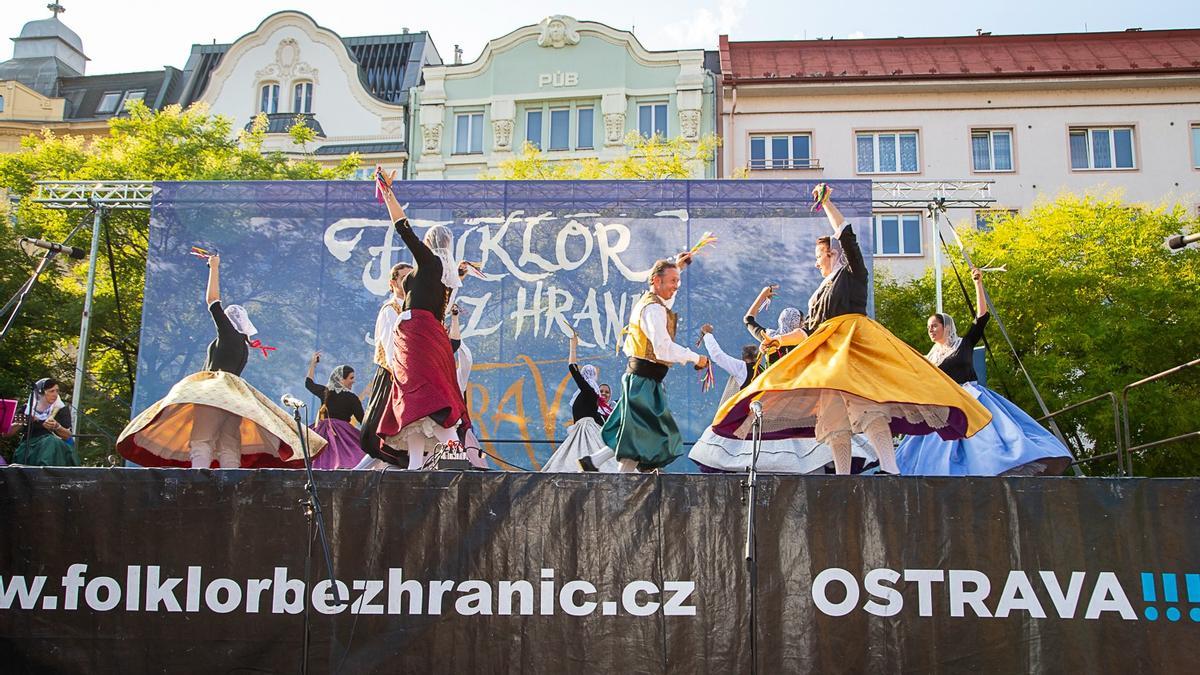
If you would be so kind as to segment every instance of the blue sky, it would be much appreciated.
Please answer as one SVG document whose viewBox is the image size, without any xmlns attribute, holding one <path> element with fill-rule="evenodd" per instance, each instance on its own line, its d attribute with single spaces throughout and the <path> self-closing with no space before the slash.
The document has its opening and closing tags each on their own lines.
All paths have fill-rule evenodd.
<svg viewBox="0 0 1200 675">
<path fill-rule="evenodd" d="M 477 0 L 409 2 L 230 0 L 205 0 L 199 3 L 165 3 L 160 0 L 61 0 L 67 11 L 62 20 L 82 36 L 91 74 L 157 69 L 165 65 L 184 66 L 192 42 L 229 42 L 252 30 L 267 15 L 285 9 L 303 10 L 322 25 L 344 36 L 396 33 L 403 27 L 429 31 L 444 59 L 451 60 L 454 44 L 462 44 L 467 60 L 475 58 L 487 40 L 551 14 L 566 14 L 630 30 L 650 49 L 715 48 L 720 32 L 736 40 L 968 35 L 980 28 L 997 34 L 1100 31 L 1128 29 L 1200 28 L 1200 0 L 1085 0 L 981 2 L 930 0 L 920 3 L 872 0 L 856 2 L 797 2 L 793 0 L 610 0 L 600 2 L 525 0 L 515 3 Z M 3 0 L 4 11 L 0 13 L 0 32 L 5 37 L 16 37 L 25 21 L 47 17 L 46 0 Z M 0 50 L 0 61 L 11 57 L 11 43 Z"/>
</svg>

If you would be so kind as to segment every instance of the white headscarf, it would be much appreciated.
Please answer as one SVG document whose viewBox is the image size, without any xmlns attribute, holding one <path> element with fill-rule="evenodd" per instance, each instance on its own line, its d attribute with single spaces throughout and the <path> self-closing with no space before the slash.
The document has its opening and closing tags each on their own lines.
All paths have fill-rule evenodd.
<svg viewBox="0 0 1200 675">
<path fill-rule="evenodd" d="M 777 325 L 777 330 L 768 329 L 767 334 L 771 337 L 777 337 L 784 334 L 792 332 L 803 325 L 804 316 L 802 312 L 796 308 L 792 307 L 787 307 L 780 312 Z"/>
<path fill-rule="evenodd" d="M 49 382 L 49 378 L 44 378 L 35 383 L 34 392 L 30 397 L 26 409 L 26 413 L 28 417 L 37 421 L 43 422 L 50 418 L 55 416 L 58 411 L 65 407 L 61 394 L 46 412 L 37 410 L 36 397 L 43 395 Z"/>
<path fill-rule="evenodd" d="M 458 264 L 453 255 L 453 236 L 451 230 L 443 225 L 437 225 L 427 231 L 424 238 L 424 242 L 439 259 L 442 265 L 441 283 L 452 291 L 462 286 L 458 271 Z"/>
<path fill-rule="evenodd" d="M 599 398 L 598 368 L 591 364 L 586 364 L 580 368 L 581 374 L 588 384 Z M 573 405 L 581 392 L 577 390 L 570 400 L 569 405 Z"/>
<path fill-rule="evenodd" d="M 460 390 L 466 391 L 471 371 L 473 367 L 473 355 L 465 343 L 460 341 L 459 349 L 456 355 L 456 375 Z"/>
<path fill-rule="evenodd" d="M 330 394 L 345 391 L 349 391 L 349 389 L 343 385 L 343 381 L 349 374 L 354 372 L 352 367 L 346 364 L 337 367 L 332 370 L 327 383 L 326 388 Z"/>
<path fill-rule="evenodd" d="M 927 360 L 935 365 L 939 365 L 960 346 L 962 338 L 957 335 L 955 323 L 952 317 L 947 314 L 940 313 L 935 315 L 941 318 L 944 328 L 945 343 L 939 343 L 935 342 L 933 346 L 926 356 Z"/>
<path fill-rule="evenodd" d="M 225 308 L 225 314 L 238 332 L 242 333 L 248 337 L 255 335 L 258 331 L 250 320 L 247 312 L 243 306 L 234 304 Z"/>
<path fill-rule="evenodd" d="M 839 241 L 835 238 L 830 238 L 830 245 L 835 254 L 834 264 L 829 274 L 825 276 L 817 288 L 810 297 L 808 304 L 808 311 L 809 315 L 814 314 L 816 301 L 824 289 L 831 284 L 836 273 L 846 265 L 846 261 L 845 256 Z"/>
</svg>

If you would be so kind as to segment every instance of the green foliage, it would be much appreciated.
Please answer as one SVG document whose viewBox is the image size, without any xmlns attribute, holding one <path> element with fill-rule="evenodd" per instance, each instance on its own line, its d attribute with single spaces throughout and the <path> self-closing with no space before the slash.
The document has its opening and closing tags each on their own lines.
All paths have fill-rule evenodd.
<svg viewBox="0 0 1200 675">
<path fill-rule="evenodd" d="M 694 176 L 704 163 L 711 160 L 720 144 L 720 139 L 714 135 L 705 136 L 693 143 L 678 137 L 667 139 L 659 135 L 647 138 L 636 132 L 630 132 L 625 139 L 628 152 L 622 157 L 605 161 L 594 158 L 578 160 L 560 160 L 551 158 L 527 141 L 518 155 L 501 163 L 498 172 L 481 174 L 480 178 L 506 180 L 633 180 L 684 179 Z"/>
<path fill-rule="evenodd" d="M 108 135 L 87 146 L 81 138 L 46 132 L 23 139 L 20 153 L 0 156 L 0 190 L 19 200 L 0 226 L 0 293 L 6 301 L 27 279 L 40 259 L 15 245 L 21 235 L 61 241 L 83 217 L 84 226 L 69 243 L 87 248 L 92 222 L 88 214 L 48 209 L 32 201 L 37 180 L 143 180 L 147 181 L 337 179 L 349 178 L 360 162 L 357 156 L 350 156 L 333 169 L 307 159 L 296 161 L 279 152 L 263 153 L 267 117 L 259 116 L 249 129 L 234 133 L 231 120 L 196 106 L 184 110 L 175 105 L 157 113 L 138 101 L 127 107 L 128 115 L 111 119 Z M 112 211 L 101 230 L 82 420 L 76 422 L 80 450 L 86 464 L 106 464 L 117 436 L 129 417 L 138 344 L 149 221 L 148 211 Z M 69 261 L 60 257 L 40 278 L 0 350 L 0 394 L 11 398 L 28 389 L 29 381 L 51 374 L 63 383 L 61 390 L 69 396 L 74 380 L 74 364 L 87 271 L 86 261 Z M 292 137 L 305 143 L 313 139 L 293 129 Z"/>
<path fill-rule="evenodd" d="M 1060 196 L 1055 202 L 1039 204 L 1027 215 L 1007 216 L 995 222 L 989 232 L 963 232 L 964 244 L 977 265 L 1006 267 L 1007 272 L 985 273 L 984 283 L 1019 355 L 1052 411 L 1108 391 L 1119 393 L 1126 384 L 1200 357 L 1200 251 L 1169 252 L 1162 244 L 1166 237 L 1191 227 L 1184 207 L 1153 207 L 1125 203 L 1115 196 Z M 1200 367 L 1134 391 L 1130 397 L 1131 436 L 1134 446 L 1200 429 Z M 929 343 L 923 323 L 934 308 L 933 271 L 905 284 L 883 278 L 876 281 L 877 318 L 900 337 L 924 351 Z M 995 360 L 989 359 L 989 384 L 1032 413 L 1038 406 L 994 322 L 987 330 Z M 1200 475 L 1200 443 L 1191 441 L 1147 451 L 1134 462 L 1137 475 Z M 1095 454 L 1113 450 L 1113 424 L 1110 404 L 1101 402 L 1060 418 L 1063 431 L 1086 444 L 1095 442 Z M 948 266 L 944 294 L 946 310 L 963 326 L 972 314 Z M 972 284 L 961 261 L 958 268 L 969 292 Z"/>
</svg>

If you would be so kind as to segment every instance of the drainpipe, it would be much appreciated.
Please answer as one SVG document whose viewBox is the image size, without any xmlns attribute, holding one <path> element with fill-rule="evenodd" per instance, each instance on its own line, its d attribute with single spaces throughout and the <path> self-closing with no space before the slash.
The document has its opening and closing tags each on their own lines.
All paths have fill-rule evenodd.
<svg viewBox="0 0 1200 675">
<path fill-rule="evenodd" d="M 729 119 L 728 130 L 728 134 L 725 140 L 728 142 L 736 142 L 735 123 L 735 117 L 737 105 L 737 90 L 736 81 L 731 86 L 731 106 L 728 113 Z M 732 175 L 732 150 L 726 156 L 725 168 L 728 175 Z"/>
<path fill-rule="evenodd" d="M 413 86 L 408 90 L 409 97 L 408 108 L 406 116 L 408 119 L 406 123 L 406 140 L 407 158 L 404 164 L 402 175 L 403 180 L 410 180 L 410 168 L 414 160 L 414 144 L 413 146 L 414 135 L 413 128 L 417 119 L 416 101 L 417 93 L 417 86 Z"/>
<path fill-rule="evenodd" d="M 712 101 L 712 132 L 721 138 L 720 127 L 719 113 L 718 84 L 715 74 L 710 71 L 706 71 L 706 78 L 711 83 Z M 714 156 L 710 163 L 712 167 L 712 177 L 717 179 L 720 175 L 720 162 L 723 155 L 723 143 L 715 151 Z"/>
</svg>

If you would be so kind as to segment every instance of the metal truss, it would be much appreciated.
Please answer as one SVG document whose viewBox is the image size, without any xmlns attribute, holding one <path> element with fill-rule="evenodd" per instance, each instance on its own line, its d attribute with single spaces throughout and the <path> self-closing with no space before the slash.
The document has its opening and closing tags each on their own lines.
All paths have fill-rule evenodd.
<svg viewBox="0 0 1200 675">
<path fill-rule="evenodd" d="M 114 181 L 38 181 L 37 191 L 33 201 L 54 209 L 91 209 L 97 207 L 108 209 L 149 209 L 153 190 L 153 183 L 148 181 L 135 181 L 118 180 Z"/>
<path fill-rule="evenodd" d="M 925 208 L 935 206 L 942 210 L 951 208 L 984 209 L 991 207 L 996 201 L 990 193 L 994 181 L 942 180 L 931 180 L 927 181 L 873 181 L 872 203 L 874 208 Z"/>
</svg>

